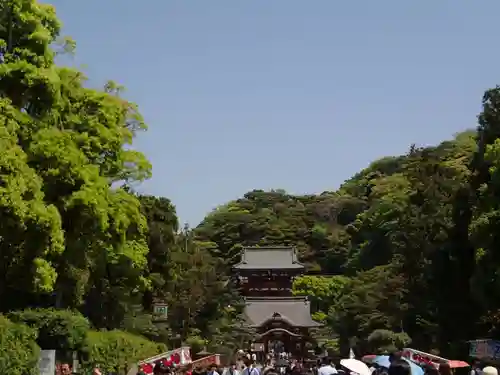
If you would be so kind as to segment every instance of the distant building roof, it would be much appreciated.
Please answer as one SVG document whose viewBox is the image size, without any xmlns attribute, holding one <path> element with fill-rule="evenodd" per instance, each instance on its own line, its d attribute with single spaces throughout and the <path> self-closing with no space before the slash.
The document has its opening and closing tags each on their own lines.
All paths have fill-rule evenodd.
<svg viewBox="0 0 500 375">
<path fill-rule="evenodd" d="M 246 299 L 245 314 L 248 323 L 254 327 L 260 327 L 265 323 L 273 319 L 281 319 L 293 326 L 298 327 L 317 327 L 322 325 L 312 320 L 310 313 L 310 303 L 306 297 L 252 297 Z"/>
<path fill-rule="evenodd" d="M 297 258 L 295 247 L 247 247 L 243 249 L 241 261 L 232 268 L 237 269 L 254 269 L 258 270 L 279 269 L 303 269 L 304 265 L 299 262 Z"/>
</svg>

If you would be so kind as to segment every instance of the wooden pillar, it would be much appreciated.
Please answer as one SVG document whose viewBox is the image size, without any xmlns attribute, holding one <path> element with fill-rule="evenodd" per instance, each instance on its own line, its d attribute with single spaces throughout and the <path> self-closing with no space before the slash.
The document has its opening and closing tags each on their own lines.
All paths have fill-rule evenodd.
<svg viewBox="0 0 500 375">
<path fill-rule="evenodd" d="M 282 343 L 283 341 L 283 351 L 287 353 L 290 352 L 291 345 L 290 338 L 289 336 L 285 334 L 281 338 Z"/>
</svg>

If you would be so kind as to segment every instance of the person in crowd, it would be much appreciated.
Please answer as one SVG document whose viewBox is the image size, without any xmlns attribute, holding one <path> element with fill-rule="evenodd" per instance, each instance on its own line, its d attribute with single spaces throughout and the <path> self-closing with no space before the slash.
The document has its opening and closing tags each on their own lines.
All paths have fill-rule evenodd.
<svg viewBox="0 0 500 375">
<path fill-rule="evenodd" d="M 440 375 L 452 375 L 452 371 L 450 365 L 447 363 L 442 363 L 444 364 L 440 364 L 439 367 L 438 371 Z"/>
<path fill-rule="evenodd" d="M 238 359 L 236 363 L 236 367 L 240 375 L 243 371 L 246 367 L 245 362 L 246 364 L 246 357 L 243 356 Z"/>
<path fill-rule="evenodd" d="M 479 361 L 476 360 L 472 362 L 471 368 L 470 375 L 482 375 L 481 365 Z"/>
<path fill-rule="evenodd" d="M 402 357 L 402 353 L 399 351 L 395 352 L 394 352 L 389 355 L 389 362 L 391 363 L 396 360 L 400 360 L 404 357 Z"/>
<path fill-rule="evenodd" d="M 434 366 L 430 364 L 425 364 L 427 365 L 422 366 L 424 371 L 424 375 L 439 375 L 439 373 L 438 369 Z"/>
<path fill-rule="evenodd" d="M 278 375 L 278 372 L 272 367 L 270 367 L 266 369 L 263 373 L 263 375 Z"/>
<path fill-rule="evenodd" d="M 237 366 L 235 362 L 231 362 L 229 366 L 222 372 L 222 375 L 239 375 L 239 370 L 238 372 Z"/>
<path fill-rule="evenodd" d="M 332 360 L 328 357 L 324 357 L 321 362 L 321 366 L 318 368 L 317 373 L 319 375 L 332 375 L 337 374 L 337 370 L 336 369 L 332 364 Z"/>
<path fill-rule="evenodd" d="M 207 375 L 220 375 L 218 371 L 217 370 L 217 364 L 213 363 L 209 366 L 208 370 Z"/>
<path fill-rule="evenodd" d="M 311 367 L 310 370 L 312 375 L 318 375 L 318 370 L 321 366 L 321 361 L 317 360 L 316 361 Z"/>
<path fill-rule="evenodd" d="M 401 358 L 393 358 L 388 370 L 388 375 L 411 375 L 411 368 L 409 363 Z"/>
<path fill-rule="evenodd" d="M 388 369 L 384 367 L 380 366 L 378 367 L 377 367 L 374 374 L 377 375 L 388 375 Z"/>
<path fill-rule="evenodd" d="M 156 361 L 153 370 L 153 374 L 156 375 L 162 375 L 166 374 L 168 369 L 162 361 Z"/>
<path fill-rule="evenodd" d="M 258 368 L 257 368 L 252 360 L 247 358 L 246 362 L 245 363 L 245 368 L 242 372 L 242 375 L 260 375 L 260 372 Z"/>
<path fill-rule="evenodd" d="M 482 371 L 482 375 L 498 375 L 498 371 L 497 368 L 490 366 L 486 366 Z"/>
<path fill-rule="evenodd" d="M 60 367 L 60 371 L 61 375 L 71 375 L 72 373 L 72 369 L 70 364 L 68 363 L 62 363 Z"/>
</svg>

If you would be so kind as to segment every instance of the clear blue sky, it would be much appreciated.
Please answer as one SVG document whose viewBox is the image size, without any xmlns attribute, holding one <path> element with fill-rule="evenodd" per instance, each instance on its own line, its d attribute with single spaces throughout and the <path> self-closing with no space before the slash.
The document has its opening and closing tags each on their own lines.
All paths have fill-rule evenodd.
<svg viewBox="0 0 500 375">
<path fill-rule="evenodd" d="M 377 158 L 405 152 L 411 143 L 422 145 L 434 144 L 466 128 L 474 127 L 483 90 L 500 82 L 500 50 L 498 46 L 498 20 L 500 0 L 440 0 L 401 1 L 279 0 L 53 0 L 65 25 L 65 33 L 75 37 L 78 46 L 74 64 L 82 65 L 96 86 L 111 78 L 127 87 L 127 97 L 138 103 L 149 125 L 149 131 L 137 138 L 136 147 L 147 155 L 153 165 L 153 178 L 139 187 L 142 192 L 169 197 L 177 207 L 180 220 L 195 225 L 212 209 L 253 189 L 282 188 L 294 193 L 312 193 L 335 189 L 345 180 Z"/>
</svg>

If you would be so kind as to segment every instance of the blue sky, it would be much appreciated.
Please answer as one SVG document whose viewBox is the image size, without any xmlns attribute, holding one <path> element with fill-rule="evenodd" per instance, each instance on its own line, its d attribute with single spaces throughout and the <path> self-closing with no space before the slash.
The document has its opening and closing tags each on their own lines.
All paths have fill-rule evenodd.
<svg viewBox="0 0 500 375">
<path fill-rule="evenodd" d="M 292 193 L 313 193 L 336 189 L 342 182 L 377 158 L 406 152 L 410 144 L 429 145 L 450 137 L 457 132 L 474 126 L 483 91 L 500 82 L 498 28 L 499 0 L 439 0 L 400 1 L 270 0 L 52 0 L 65 26 L 64 32 L 77 40 L 77 53 L 73 63 L 82 67 L 97 87 L 110 78 L 126 86 L 128 98 L 138 103 L 149 125 L 149 131 L 138 137 L 135 147 L 145 153 L 153 164 L 153 178 L 140 187 L 141 192 L 168 197 L 175 203 L 181 221 L 196 225 L 212 209 L 253 189 L 283 188 Z"/>
</svg>

